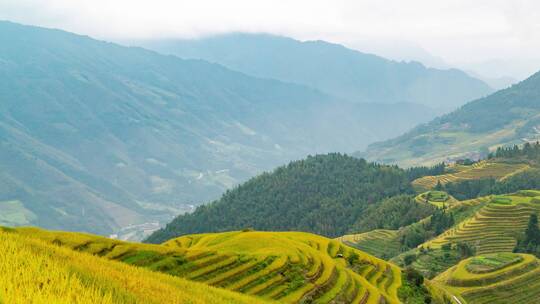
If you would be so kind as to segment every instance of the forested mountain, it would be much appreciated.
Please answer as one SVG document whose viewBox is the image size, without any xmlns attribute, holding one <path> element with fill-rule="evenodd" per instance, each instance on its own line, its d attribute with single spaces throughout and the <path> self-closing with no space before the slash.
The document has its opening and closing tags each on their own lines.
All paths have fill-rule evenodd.
<svg viewBox="0 0 540 304">
<path fill-rule="evenodd" d="M 197 58 L 219 63 L 235 70 L 259 77 L 272 78 L 306 85 L 354 102 L 399 103 L 414 103 L 451 111 L 464 103 L 492 92 L 491 88 L 481 80 L 471 77 L 459 70 L 442 70 L 427 68 L 417 62 L 395 62 L 370 54 L 361 53 L 343 46 L 322 41 L 309 41 L 303 42 L 284 37 L 262 34 L 250 34 L 236 33 L 192 40 L 169 40 L 147 41 L 135 43 L 165 53 L 174 54 L 184 58 Z"/>
<path fill-rule="evenodd" d="M 425 163 L 432 163 L 469 157 L 474 158 L 487 155 L 489 151 L 493 151 L 500 145 L 520 144 L 525 142 L 538 140 L 540 136 L 540 72 L 509 88 L 497 92 L 489 96 L 470 102 L 454 112 L 435 119 L 427 124 L 420 125 L 403 135 L 393 139 L 370 145 L 366 152 L 357 154 L 371 160 L 408 165 L 415 165 Z"/>
<path fill-rule="evenodd" d="M 258 230 L 283 231 L 306 231 L 333 237 L 343 235 L 356 221 L 360 220 L 363 210 L 384 198 L 412 191 L 406 172 L 396 167 L 380 165 L 340 154 L 311 156 L 304 160 L 296 161 L 254 178 L 234 189 L 226 192 L 220 199 L 204 206 L 198 207 L 194 213 L 179 216 L 163 229 L 154 233 L 147 241 L 158 243 L 176 236 L 194 233 L 227 231 L 251 228 Z"/>
<path fill-rule="evenodd" d="M 113 233 L 126 226 L 158 221 L 169 221 L 174 215 L 190 209 L 190 204 L 198 204 L 217 198 L 224 190 L 261 172 L 311 153 L 358 149 L 373 141 L 396 135 L 432 113 L 425 107 L 407 104 L 395 105 L 357 104 L 341 100 L 305 86 L 255 78 L 200 60 L 183 60 L 139 48 L 129 48 L 60 31 L 0 22 L 0 225 L 37 225 L 51 229 L 80 230 L 104 234 Z M 143 225 L 142 230 L 152 229 L 152 225 Z"/>
</svg>

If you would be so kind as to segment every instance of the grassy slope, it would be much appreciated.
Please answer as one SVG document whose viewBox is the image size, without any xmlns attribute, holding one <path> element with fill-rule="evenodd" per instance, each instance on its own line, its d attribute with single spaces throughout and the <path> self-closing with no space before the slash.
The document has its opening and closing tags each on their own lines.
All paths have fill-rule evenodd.
<svg viewBox="0 0 540 304">
<path fill-rule="evenodd" d="M 531 255 L 507 253 L 503 254 L 499 253 L 482 256 L 477 256 L 463 261 L 435 278 L 433 284 L 440 292 L 450 297 L 457 296 L 462 303 L 477 304 L 494 303 L 535 303 L 540 296 L 540 269 L 538 259 Z"/>
<path fill-rule="evenodd" d="M 51 232 L 34 228 L 17 228 L 18 234 L 111 259 L 186 278 L 265 299 L 291 303 L 307 300 L 311 300 L 317 303 L 379 303 L 383 297 L 390 303 L 398 303 L 397 290 L 401 283 L 400 271 L 398 267 L 332 240 L 311 234 L 296 232 L 232 232 L 213 234 L 190 235 L 171 240 L 161 245 L 129 243 L 78 233 Z"/>
<path fill-rule="evenodd" d="M 261 303 L 265 301 L 254 298 L 164 274 L 100 258 L 66 248 L 53 245 L 48 242 L 31 237 L 27 235 L 0 230 L 0 243 L 3 247 L 0 251 L 0 271 L 2 275 L 0 279 L 0 303 L 124 303 Z"/>
</svg>

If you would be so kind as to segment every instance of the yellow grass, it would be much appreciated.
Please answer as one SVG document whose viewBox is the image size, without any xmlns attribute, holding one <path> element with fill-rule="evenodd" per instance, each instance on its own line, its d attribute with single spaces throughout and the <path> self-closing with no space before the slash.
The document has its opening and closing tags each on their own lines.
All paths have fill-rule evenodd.
<svg viewBox="0 0 540 304">
<path fill-rule="evenodd" d="M 531 255 L 505 253 L 506 256 L 511 258 L 516 257 L 518 261 L 512 260 L 508 263 L 503 263 L 496 267 L 494 266 L 491 272 L 488 267 L 487 270 L 480 273 L 471 272 L 470 264 L 474 262 L 478 265 L 483 261 L 497 258 L 497 254 L 473 257 L 463 261 L 436 277 L 431 283 L 432 292 L 440 298 L 451 298 L 456 297 L 463 303 L 478 304 L 535 303 L 540 296 L 540 271 L 538 259 Z"/>
<path fill-rule="evenodd" d="M 12 304 L 41 303 L 199 303 L 262 303 L 262 300 L 210 287 L 206 285 L 139 268 L 77 252 L 15 233 L 0 231 L 0 298 L 0 302 Z"/>
<path fill-rule="evenodd" d="M 145 286 L 140 288 L 132 280 L 138 281 L 137 276 L 148 284 L 142 277 L 160 276 L 150 294 L 155 296 L 159 303 L 172 303 L 186 296 L 182 287 L 175 291 L 164 291 L 163 282 L 179 281 L 172 286 L 194 284 L 194 299 L 182 300 L 181 303 L 233 303 L 245 300 L 238 294 L 229 292 L 215 295 L 219 289 L 212 289 L 206 285 L 192 283 L 182 279 L 107 260 L 112 259 L 185 278 L 191 278 L 202 283 L 213 284 L 230 290 L 257 295 L 259 299 L 274 300 L 284 303 L 296 303 L 308 300 L 327 303 L 334 299 L 347 299 L 359 293 L 369 292 L 366 303 L 378 303 L 382 297 L 389 303 L 399 303 L 396 290 L 401 284 L 401 277 L 399 268 L 385 261 L 344 245 L 339 242 L 308 233 L 294 232 L 232 232 L 183 236 L 160 245 L 130 243 L 84 234 L 48 231 L 35 228 L 18 228 L 10 233 L 2 233 L 12 238 L 18 238 L 40 244 L 43 251 L 52 252 L 52 258 L 69 256 L 67 262 L 58 266 L 82 269 L 81 273 L 91 276 L 91 282 L 107 281 L 103 286 L 119 286 L 118 290 L 126 290 L 127 295 L 134 298 L 136 303 L 147 303 Z M 349 258 L 353 253 L 358 257 L 353 261 L 354 265 L 373 265 L 376 277 L 382 280 L 371 282 L 352 271 Z M 126 273 L 119 271 L 114 279 L 109 278 L 109 271 L 99 270 L 99 280 L 95 280 L 91 263 L 102 263 L 113 269 L 125 269 Z M 161 301 L 161 296 L 176 291 L 180 298 L 172 298 Z M 197 290 L 203 287 L 208 290 L 206 297 L 199 296 Z M 79 266 L 81 259 L 92 259 L 85 267 Z M 218 296 L 229 296 L 231 301 L 220 300 Z M 102 259 L 86 254 L 76 252 L 81 251 L 102 257 Z M 344 283 L 345 273 L 352 286 Z M 390 283 L 380 285 L 381 281 Z M 97 295 L 108 296 L 102 292 Z M 342 276 L 333 275 L 334 271 Z"/>
</svg>

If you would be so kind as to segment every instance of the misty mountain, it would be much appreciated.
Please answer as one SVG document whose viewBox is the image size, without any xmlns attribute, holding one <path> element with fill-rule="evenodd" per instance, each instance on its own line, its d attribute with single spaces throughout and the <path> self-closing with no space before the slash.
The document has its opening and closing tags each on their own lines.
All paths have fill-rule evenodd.
<svg viewBox="0 0 540 304">
<path fill-rule="evenodd" d="M 223 191 L 265 170 L 312 153 L 359 150 L 371 142 L 391 137 L 436 114 L 427 107 L 405 103 L 393 105 L 363 104 L 352 103 L 305 86 L 257 78 L 200 60 L 184 60 L 139 48 L 130 48 L 60 31 L 0 22 L 0 225 L 36 225 L 53 229 L 76 230 L 107 234 L 117 232 L 123 228 L 150 222 L 164 222 L 198 204 L 217 198 Z"/>
<path fill-rule="evenodd" d="M 417 62 L 398 62 L 353 50 L 340 45 L 321 41 L 309 41 L 303 42 L 284 37 L 261 34 L 227 34 L 212 37 L 192 40 L 163 40 L 136 42 L 136 44 L 164 53 L 177 55 L 183 58 L 196 58 L 218 63 L 235 70 L 259 77 L 271 78 L 306 85 L 323 91 L 329 94 L 354 102 L 395 103 L 415 103 L 446 110 L 452 110 L 469 101 L 489 94 L 493 91 L 487 84 L 456 69 L 443 70 L 428 68 Z"/>
<path fill-rule="evenodd" d="M 388 163 L 396 163 L 404 165 L 433 164 L 442 161 L 450 161 L 462 158 L 477 158 L 482 156 L 502 145 L 511 145 L 540 140 L 540 71 L 527 79 L 506 89 L 498 91 L 489 96 L 470 102 L 453 112 L 438 118 L 426 124 L 419 126 L 399 137 L 370 145 L 366 152 L 356 154 L 370 159 Z"/>
</svg>

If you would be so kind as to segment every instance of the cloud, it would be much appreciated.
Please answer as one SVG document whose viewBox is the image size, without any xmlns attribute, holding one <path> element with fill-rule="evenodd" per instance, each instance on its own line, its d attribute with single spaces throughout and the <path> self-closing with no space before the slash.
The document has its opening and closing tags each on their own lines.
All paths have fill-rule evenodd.
<svg viewBox="0 0 540 304">
<path fill-rule="evenodd" d="M 295 0 L 287 1 L 265 0 L 198 0 L 194 1 L 172 0 L 0 0 L 0 18 L 28 24 L 59 28 L 108 40 L 193 37 L 237 31 L 248 32 L 266 32 L 285 35 L 300 39 L 324 39 L 353 46 L 363 44 L 369 40 L 382 42 L 405 41 L 438 56 L 453 64 L 464 64 L 486 60 L 507 60 L 512 57 L 539 61 L 529 67 L 540 68 L 540 32 L 540 1 L 530 0 L 373 0 Z M 521 71 L 524 75 L 530 71 Z"/>
</svg>

